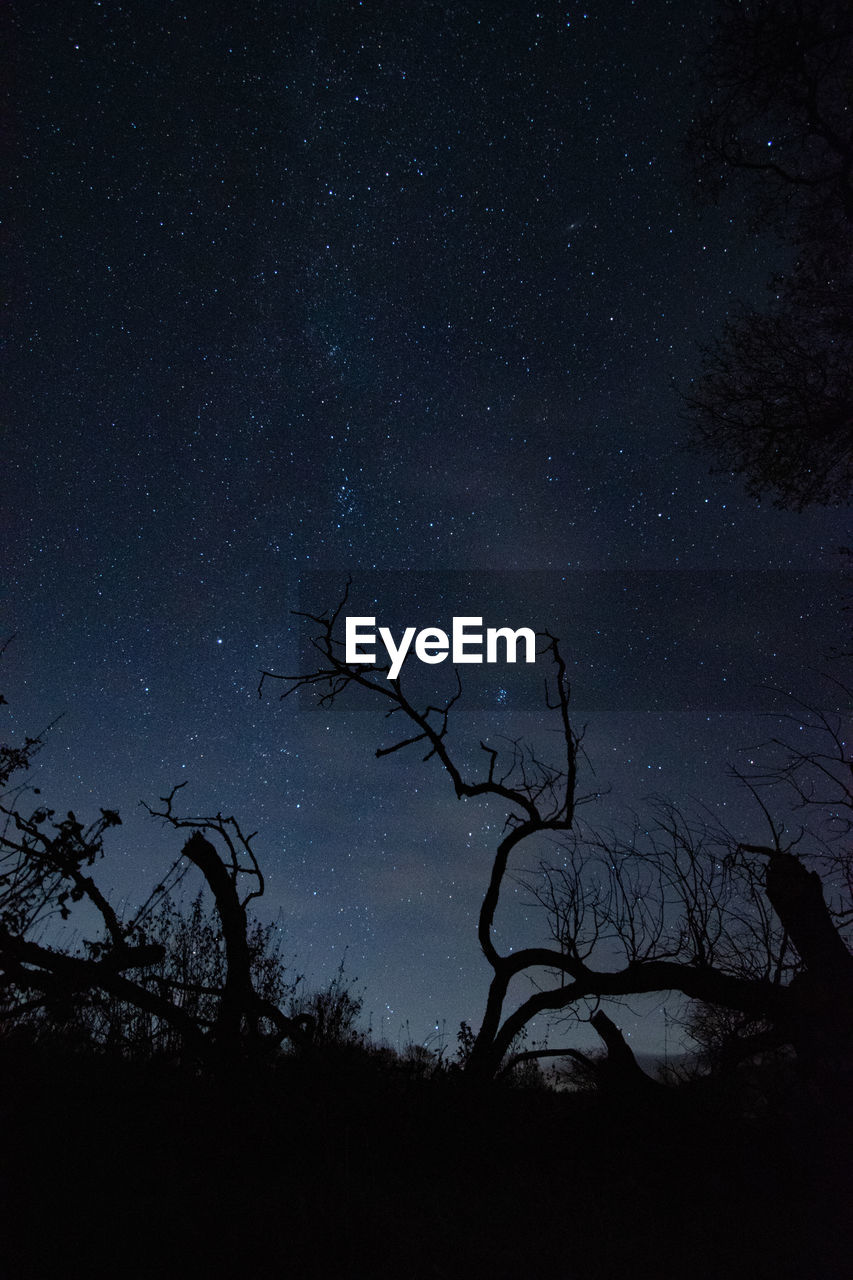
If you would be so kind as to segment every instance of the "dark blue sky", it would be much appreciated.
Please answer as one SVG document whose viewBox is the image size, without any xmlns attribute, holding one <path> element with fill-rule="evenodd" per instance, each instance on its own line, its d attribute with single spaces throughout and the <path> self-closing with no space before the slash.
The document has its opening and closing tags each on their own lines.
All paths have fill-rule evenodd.
<svg viewBox="0 0 853 1280">
<path fill-rule="evenodd" d="M 757 301 L 782 251 L 752 231 L 737 199 L 710 211 L 695 205 L 681 141 L 701 92 L 690 79 L 709 23 L 706 4 L 304 4 L 35 3 L 8 6 L 13 72 L 8 246 L 13 267 L 4 438 L 4 630 L 18 633 L 4 673 L 15 733 L 33 732 L 63 712 L 38 765 L 57 807 L 122 809 L 103 881 L 130 898 L 159 878 L 177 845 L 134 808 L 188 778 L 187 805 L 234 812 L 252 830 L 269 879 L 265 911 L 281 914 L 286 953 L 317 982 L 330 976 L 344 951 L 382 1034 L 423 1039 L 437 1022 L 478 1021 L 487 979 L 474 928 L 499 813 L 453 802 L 446 779 L 414 758 L 373 759 L 384 725 L 366 712 L 300 712 L 255 695 L 260 667 L 286 668 L 298 650 L 293 610 L 306 590 L 369 570 L 414 576 L 513 571 L 497 587 L 540 574 L 539 616 L 502 619 L 572 635 L 576 703 L 590 715 L 588 750 L 600 778 L 613 784 L 608 817 L 652 791 L 736 806 L 724 764 L 767 732 L 750 689 L 768 677 L 796 681 L 836 635 L 831 590 L 845 521 L 824 511 L 795 515 L 760 506 L 691 451 L 673 384 L 698 372 L 699 352 L 738 300 Z M 509 693 L 459 718 L 472 737 L 541 729 L 528 694 L 518 695 Z M 542 926 L 511 885 L 499 940 L 531 941 Z M 670 685 L 647 607 L 659 598 L 667 649 L 685 654 Z M 622 1018 L 642 1046 L 657 1042 L 659 1019 Z M 646 605 L 641 628 L 618 594 L 632 579 Z M 685 700 L 693 663 L 703 695 Z"/>
</svg>

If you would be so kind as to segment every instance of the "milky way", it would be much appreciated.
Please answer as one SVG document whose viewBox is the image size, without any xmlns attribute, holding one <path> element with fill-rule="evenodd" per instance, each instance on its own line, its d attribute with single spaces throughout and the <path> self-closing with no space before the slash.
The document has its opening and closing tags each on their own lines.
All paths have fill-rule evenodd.
<svg viewBox="0 0 853 1280">
<path fill-rule="evenodd" d="M 7 12 L 13 66 L 11 214 L 12 316 L 3 458 L 5 631 L 18 633 L 3 672 L 15 733 L 35 732 L 61 714 L 39 762 L 40 783 L 61 808 L 119 807 L 125 820 L 101 875 L 121 899 L 156 883 L 176 844 L 136 808 L 183 780 L 189 808 L 235 812 L 256 838 L 269 881 L 263 909 L 282 924 L 285 954 L 315 982 L 327 980 L 345 955 L 381 1035 L 422 1040 L 479 1018 L 488 971 L 476 945 L 476 915 L 502 813 L 457 801 L 433 760 L 373 757 L 385 726 L 365 708 L 310 711 L 256 696 L 260 668 L 287 670 L 301 650 L 294 610 L 314 588 L 340 592 L 349 574 L 393 576 L 418 625 L 444 624 L 418 596 L 466 571 L 498 595 L 536 578 L 536 624 L 569 637 L 575 702 L 589 716 L 588 753 L 599 777 L 612 784 L 607 819 L 651 792 L 701 799 L 748 825 L 757 820 L 723 776 L 727 759 L 768 732 L 751 691 L 767 677 L 796 684 L 796 665 L 833 641 L 832 589 L 843 521 L 824 512 L 790 515 L 756 503 L 689 449 L 678 392 L 736 300 L 759 301 L 781 248 L 750 231 L 739 204 L 699 209 L 681 146 L 699 91 L 691 79 L 709 19 L 702 5 L 604 3 L 596 5 L 338 3 L 161 5 L 35 1 Z M 458 715 L 471 737 L 541 731 L 535 695 L 517 692 L 510 670 Z M 499 945 L 538 940 L 543 922 L 510 884 Z M 622 1022 L 643 1046 L 659 1043 L 660 1014 L 623 1012 Z"/>
</svg>

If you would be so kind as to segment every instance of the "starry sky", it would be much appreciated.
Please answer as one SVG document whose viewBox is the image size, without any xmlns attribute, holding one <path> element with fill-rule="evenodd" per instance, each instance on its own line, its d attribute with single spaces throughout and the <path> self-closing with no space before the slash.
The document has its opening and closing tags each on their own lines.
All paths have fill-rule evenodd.
<svg viewBox="0 0 853 1280">
<path fill-rule="evenodd" d="M 784 513 L 756 502 L 691 450 L 676 390 L 698 372 L 700 353 L 737 301 L 760 302 L 785 250 L 752 230 L 736 192 L 715 209 L 697 205 L 681 145 L 703 89 L 694 80 L 696 54 L 708 36 L 711 5 L 660 0 L 559 4 L 315 0 L 301 5 L 31 0 L 6 6 L 6 45 L 11 51 L 5 244 L 10 276 L 3 436 L 3 634 L 17 633 L 2 670 L 13 734 L 35 733 L 59 715 L 36 771 L 51 802 L 93 816 L 102 804 L 122 812 L 100 880 L 128 904 L 159 879 L 178 843 L 138 809 L 184 780 L 187 810 L 235 812 L 255 841 L 268 879 L 262 914 L 281 923 L 284 955 L 315 984 L 329 980 L 341 960 L 360 982 L 375 1031 L 392 1042 L 453 1040 L 460 1018 L 477 1023 L 490 973 L 476 946 L 476 915 L 503 815 L 492 805 L 459 805 L 437 765 L 403 753 L 376 761 L 387 726 L 362 703 L 325 712 L 256 695 L 260 669 L 290 670 L 304 658 L 297 607 L 322 612 L 353 575 L 355 594 L 395 625 L 447 625 L 455 612 L 561 635 L 597 781 L 612 786 L 601 815 L 610 822 L 652 793 L 699 800 L 753 824 L 724 767 L 767 733 L 764 680 L 807 692 L 811 668 L 838 637 L 837 548 L 848 536 L 838 512 Z M 460 739 L 547 732 L 529 672 L 484 670 L 458 720 Z M 499 946 L 541 941 L 543 921 L 513 882 L 497 925 Z M 640 1049 L 660 1045 L 661 1009 L 648 1005 L 621 1016 Z"/>
</svg>

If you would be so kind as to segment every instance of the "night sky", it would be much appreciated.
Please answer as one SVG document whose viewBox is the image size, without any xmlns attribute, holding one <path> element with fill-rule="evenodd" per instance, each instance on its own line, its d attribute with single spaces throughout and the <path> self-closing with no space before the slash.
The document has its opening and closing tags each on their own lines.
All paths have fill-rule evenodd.
<svg viewBox="0 0 853 1280">
<path fill-rule="evenodd" d="M 736 193 L 711 210 L 697 206 L 681 145 L 702 90 L 692 80 L 712 9 L 706 3 L 455 3 L 159 4 L 31 0 L 6 7 L 12 68 L 5 247 L 11 273 L 3 452 L 3 634 L 17 633 L 2 673 L 14 734 L 35 733 L 60 714 L 36 769 L 49 802 L 94 817 L 102 804 L 122 811 L 100 882 L 131 903 L 159 879 L 181 843 L 138 809 L 182 781 L 187 811 L 235 813 L 255 841 L 268 881 L 262 916 L 281 921 L 284 956 L 318 985 L 341 963 L 360 981 L 375 1031 L 392 1042 L 454 1040 L 460 1017 L 478 1024 L 490 972 L 476 945 L 476 917 L 502 815 L 495 806 L 459 805 L 438 765 L 407 753 L 375 760 L 389 727 L 363 704 L 322 712 L 256 695 L 260 669 L 292 670 L 301 660 L 296 608 L 333 605 L 346 582 L 400 625 L 447 625 L 453 613 L 486 613 L 486 624 L 534 625 L 562 635 L 596 785 L 613 786 L 600 808 L 605 826 L 653 791 L 683 801 L 694 795 L 755 839 L 758 819 L 725 776 L 726 761 L 770 734 L 758 685 L 769 680 L 801 693 L 841 629 L 833 585 L 846 522 L 837 512 L 784 513 L 745 497 L 742 485 L 691 451 L 677 391 L 699 372 L 700 353 L 738 300 L 758 303 L 785 250 L 754 232 Z M 458 714 L 459 740 L 544 731 L 529 673 L 493 669 Z M 543 920 L 510 882 L 497 936 L 500 947 L 542 940 Z M 620 1012 L 638 1048 L 661 1045 L 659 1002 Z"/>
</svg>

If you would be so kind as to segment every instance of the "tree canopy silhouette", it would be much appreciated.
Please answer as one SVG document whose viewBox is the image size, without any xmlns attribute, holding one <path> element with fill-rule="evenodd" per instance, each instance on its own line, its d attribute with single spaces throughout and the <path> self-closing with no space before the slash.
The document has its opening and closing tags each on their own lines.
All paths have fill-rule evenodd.
<svg viewBox="0 0 853 1280">
<path fill-rule="evenodd" d="M 699 80 L 706 99 L 688 134 L 687 149 L 699 191 L 713 200 L 735 182 L 751 207 L 754 227 L 775 230 L 790 245 L 791 265 L 771 282 L 771 306 L 765 311 L 743 307 L 729 318 L 720 337 L 705 350 L 703 372 L 684 397 L 698 441 L 715 457 L 719 469 L 741 474 L 754 497 L 769 494 L 777 506 L 798 510 L 811 506 L 849 503 L 853 489 L 853 108 L 853 26 L 848 5 L 835 0 L 759 0 L 746 4 L 722 0 Z"/>
</svg>

